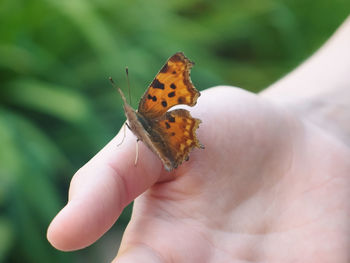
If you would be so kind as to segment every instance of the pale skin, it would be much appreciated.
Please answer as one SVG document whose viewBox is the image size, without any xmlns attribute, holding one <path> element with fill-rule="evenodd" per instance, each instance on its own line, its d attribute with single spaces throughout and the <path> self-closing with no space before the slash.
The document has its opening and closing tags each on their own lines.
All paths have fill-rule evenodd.
<svg viewBox="0 0 350 263">
<path fill-rule="evenodd" d="M 70 185 L 69 201 L 52 222 L 48 230 L 48 240 L 57 249 L 68 251 L 83 248 L 93 243 L 111 227 L 127 204 L 135 200 L 132 217 L 123 237 L 121 246 L 114 261 L 119 263 L 148 262 L 162 263 L 169 262 L 220 262 L 350 262 L 350 46 L 350 17 L 321 49 L 294 71 L 258 95 L 234 87 L 218 87 L 203 91 L 197 105 L 191 111 L 192 115 L 203 120 L 198 131 L 198 138 L 207 148 L 193 150 L 189 161 L 170 174 L 163 169 L 160 160 L 139 141 L 139 162 L 134 166 L 136 138 L 128 130 L 123 144 L 117 147 L 123 136 L 122 131 L 92 159 L 75 174 Z"/>
</svg>

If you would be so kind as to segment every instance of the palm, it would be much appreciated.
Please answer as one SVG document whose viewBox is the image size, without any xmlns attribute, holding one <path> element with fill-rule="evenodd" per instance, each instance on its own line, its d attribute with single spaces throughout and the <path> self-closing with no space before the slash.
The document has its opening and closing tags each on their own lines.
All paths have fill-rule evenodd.
<svg viewBox="0 0 350 263">
<path fill-rule="evenodd" d="M 341 225 L 346 221 L 345 204 L 349 180 L 342 175 L 339 168 L 346 163 L 337 157 L 343 151 L 333 141 L 292 116 L 287 112 L 269 104 L 258 97 L 235 89 L 218 88 L 205 92 L 199 102 L 198 111 L 192 115 L 202 115 L 203 124 L 200 128 L 200 138 L 207 147 L 204 151 L 197 151 L 192 154 L 190 163 L 184 165 L 177 171 L 176 180 L 155 185 L 135 201 L 134 215 L 124 236 L 120 257 L 122 263 L 124 249 L 132 248 L 139 252 L 134 255 L 139 260 L 150 257 L 148 262 L 231 262 L 235 260 L 279 262 L 326 262 L 336 256 L 342 258 L 345 244 L 345 233 Z M 306 151 L 311 145 L 318 146 L 314 151 Z M 333 158 L 338 159 L 336 164 Z"/>
<path fill-rule="evenodd" d="M 190 155 L 190 160 L 176 170 L 175 180 L 154 184 L 169 178 L 169 174 L 162 169 L 160 161 L 144 145 L 140 143 L 140 158 L 136 167 L 132 164 L 135 154 L 134 145 L 135 139 L 129 132 L 121 148 L 115 146 L 121 141 L 122 133 L 117 137 L 75 176 L 70 191 L 72 201 L 56 219 L 49 231 L 49 238 L 55 246 L 65 250 L 80 248 L 93 242 L 113 224 L 124 206 L 138 195 L 143 193 L 135 202 L 133 216 L 124 236 L 117 260 L 121 262 L 227 262 L 239 261 L 294 262 L 325 262 L 338 256 L 337 262 L 345 259 L 345 248 L 347 235 L 345 225 L 350 208 L 346 203 L 350 181 L 346 176 L 348 154 L 337 142 L 309 124 L 295 117 L 288 109 L 284 109 L 247 92 L 232 88 L 216 88 L 204 92 L 192 114 L 202 119 L 203 123 L 199 129 L 199 139 L 206 146 L 205 150 L 196 150 Z M 66 235 L 60 234 L 63 227 Z M 85 231 L 88 224 L 90 231 Z"/>
</svg>

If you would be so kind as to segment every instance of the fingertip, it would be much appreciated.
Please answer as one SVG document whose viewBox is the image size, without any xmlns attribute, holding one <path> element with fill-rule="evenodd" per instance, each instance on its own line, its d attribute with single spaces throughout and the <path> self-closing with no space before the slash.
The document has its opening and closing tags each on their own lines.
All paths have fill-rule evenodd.
<svg viewBox="0 0 350 263">
<path fill-rule="evenodd" d="M 67 251 L 80 249 L 90 245 L 103 235 L 116 221 L 125 205 L 124 196 L 125 196 L 124 187 L 119 176 L 111 169 L 101 167 L 97 169 L 92 168 L 88 169 L 80 169 L 75 175 L 70 188 L 70 200 L 67 205 L 63 208 L 53 220 L 48 229 L 47 236 L 50 243 L 56 248 L 60 250 Z"/>
<path fill-rule="evenodd" d="M 118 217 L 121 211 L 118 207 L 109 206 L 103 207 L 96 207 L 95 205 L 88 202 L 77 200 L 72 200 L 58 213 L 49 226 L 47 232 L 47 238 L 51 245 L 59 250 L 66 251 L 78 250 L 89 246 L 102 236 L 113 224 Z"/>
<path fill-rule="evenodd" d="M 49 226 L 47 232 L 47 238 L 51 245 L 59 250 L 65 251 L 69 251 L 79 249 L 83 247 L 82 245 L 77 243 L 72 237 L 77 236 L 74 232 L 77 230 L 72 227 L 72 220 L 68 219 L 69 217 L 69 207 L 65 206 L 56 216 L 52 221 Z"/>
<path fill-rule="evenodd" d="M 69 228 L 70 224 L 66 224 L 67 220 L 64 220 L 65 216 L 65 206 L 56 216 L 52 221 L 49 226 L 47 230 L 47 238 L 50 244 L 54 247 L 59 250 L 66 251 L 70 251 L 76 249 L 80 249 L 74 244 L 72 244 L 71 239 L 69 236 L 71 232 L 72 231 L 67 231 Z"/>
</svg>

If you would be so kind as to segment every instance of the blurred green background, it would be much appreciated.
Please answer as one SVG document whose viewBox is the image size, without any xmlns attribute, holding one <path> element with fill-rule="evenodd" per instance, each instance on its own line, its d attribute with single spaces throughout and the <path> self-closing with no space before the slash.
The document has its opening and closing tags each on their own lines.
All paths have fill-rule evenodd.
<svg viewBox="0 0 350 263">
<path fill-rule="evenodd" d="M 182 51 L 197 64 L 192 71 L 192 79 L 196 87 L 202 90 L 215 85 L 225 84 L 238 86 L 256 92 L 267 86 L 301 63 L 324 42 L 349 14 L 350 0 L 323 1 L 300 0 L 288 1 L 256 0 L 239 1 L 179 0 L 137 0 L 123 1 L 101 0 L 0 0 L 0 227 L 0 262 L 40 263 L 45 262 L 109 262 L 115 255 L 120 237 L 130 215 L 130 208 L 110 231 L 94 245 L 81 251 L 68 253 L 57 251 L 49 245 L 46 239 L 46 230 L 50 221 L 66 202 L 69 183 L 72 175 L 116 134 L 125 118 L 123 112 L 120 98 L 108 81 L 109 75 L 125 90 L 127 86 L 125 78 L 125 66 L 129 67 L 134 106 L 166 59 L 177 51 Z"/>
</svg>

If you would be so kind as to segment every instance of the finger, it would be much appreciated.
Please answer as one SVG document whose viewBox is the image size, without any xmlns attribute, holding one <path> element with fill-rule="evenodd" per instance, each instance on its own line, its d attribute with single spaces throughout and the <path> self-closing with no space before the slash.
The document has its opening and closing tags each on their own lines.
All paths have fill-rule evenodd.
<svg viewBox="0 0 350 263">
<path fill-rule="evenodd" d="M 156 182 L 164 170 L 159 159 L 146 147 L 141 142 L 139 149 L 140 153 L 138 162 L 136 166 L 134 165 L 135 155 L 135 147 L 136 139 L 129 130 L 122 145 L 117 147 L 123 136 L 122 131 L 94 157 L 75 174 L 71 182 L 69 193 L 69 202 L 59 213 L 51 223 L 48 229 L 47 237 L 50 243 L 59 250 L 73 250 L 85 247 L 93 243 L 110 228 L 117 219 L 125 206 Z"/>
</svg>

